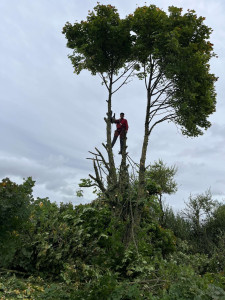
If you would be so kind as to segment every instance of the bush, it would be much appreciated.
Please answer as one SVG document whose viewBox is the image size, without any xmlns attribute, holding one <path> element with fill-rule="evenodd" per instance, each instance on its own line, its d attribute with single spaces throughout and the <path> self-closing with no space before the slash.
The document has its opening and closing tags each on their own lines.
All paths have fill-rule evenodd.
<svg viewBox="0 0 225 300">
<path fill-rule="evenodd" d="M 0 250 L 0 267 L 8 267 L 12 262 L 16 252 L 21 246 L 21 235 L 24 229 L 28 227 L 30 213 L 31 203 L 33 203 L 32 189 L 34 185 L 34 181 L 30 178 L 26 179 L 23 184 L 17 184 L 12 182 L 7 178 L 2 180 L 0 184 Z"/>
<path fill-rule="evenodd" d="M 223 220 L 214 214 L 209 221 L 201 225 L 208 230 L 216 229 L 218 234 L 212 242 L 214 246 L 209 254 L 195 252 L 192 240 L 187 233 L 189 228 L 182 218 L 174 215 L 171 211 L 167 211 L 165 220 L 168 228 L 163 228 L 160 224 L 160 209 L 156 197 L 152 195 L 145 199 L 141 205 L 142 216 L 139 228 L 129 228 L 136 231 L 136 235 L 131 236 L 130 243 L 125 244 L 123 239 L 131 223 L 128 217 L 121 220 L 105 201 L 95 201 L 91 204 L 81 205 L 75 207 L 71 204 L 59 204 L 51 203 L 48 198 L 33 200 L 32 193 L 33 180 L 29 179 L 21 185 L 16 185 L 8 180 L 0 187 L 1 211 L 2 218 L 8 221 L 7 225 L 1 222 L 2 230 L 0 242 L 2 246 L 6 243 L 5 251 L 1 251 L 1 274 L 14 273 L 19 276 L 6 275 L 1 277 L 0 292 L 0 297 L 12 299 L 22 298 L 47 299 L 145 299 L 223 299 L 225 286 L 224 267 L 224 234 L 219 225 Z M 181 239 L 182 233 L 178 230 L 181 223 L 187 231 Z M 175 237 L 171 227 L 180 234 L 179 238 Z M 19 204 L 23 209 L 18 208 Z"/>
</svg>

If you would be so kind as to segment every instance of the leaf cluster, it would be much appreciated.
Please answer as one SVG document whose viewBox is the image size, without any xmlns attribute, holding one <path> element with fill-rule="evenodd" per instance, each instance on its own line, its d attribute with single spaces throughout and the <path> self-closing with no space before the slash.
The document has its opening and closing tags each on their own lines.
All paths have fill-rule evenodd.
<svg viewBox="0 0 225 300">
<path fill-rule="evenodd" d="M 177 169 L 175 166 L 169 167 L 164 164 L 162 160 L 160 160 L 151 165 L 150 165 L 146 171 L 146 182 L 153 182 L 158 186 L 158 190 L 157 192 L 161 194 L 171 194 L 176 192 L 177 190 L 177 184 L 174 179 L 174 177 L 177 171 Z"/>
<path fill-rule="evenodd" d="M 167 96 L 167 102 L 175 111 L 176 116 L 174 121 L 181 126 L 183 134 L 190 136 L 196 136 L 202 133 L 201 128 L 206 129 L 211 125 L 207 120 L 208 116 L 215 111 L 216 97 L 214 84 L 217 79 L 209 70 L 209 60 L 215 55 L 213 52 L 213 46 L 208 40 L 212 30 L 204 24 L 204 18 L 196 16 L 195 12 L 190 10 L 186 13 L 182 15 L 182 9 L 175 7 L 169 7 L 169 16 L 154 5 L 137 8 L 133 16 L 129 16 L 132 30 L 135 38 L 134 49 L 135 56 L 137 60 L 144 68 L 141 78 L 145 78 L 152 75 L 155 68 L 162 80 L 163 76 L 166 83 L 170 82 L 170 87 L 161 90 L 161 92 L 165 92 Z"/>
<path fill-rule="evenodd" d="M 69 56 L 74 67 L 75 73 L 79 74 L 83 69 L 87 69 L 94 75 L 97 73 L 116 73 L 119 69 L 123 67 L 126 60 L 129 55 L 131 47 L 131 39 L 129 29 L 125 20 L 121 20 L 117 11 L 112 5 L 102 5 L 98 4 L 93 11 L 89 13 L 86 21 L 77 22 L 73 25 L 68 22 L 65 25 L 62 32 L 66 37 L 68 41 L 66 46 L 74 50 L 73 54 Z"/>
</svg>

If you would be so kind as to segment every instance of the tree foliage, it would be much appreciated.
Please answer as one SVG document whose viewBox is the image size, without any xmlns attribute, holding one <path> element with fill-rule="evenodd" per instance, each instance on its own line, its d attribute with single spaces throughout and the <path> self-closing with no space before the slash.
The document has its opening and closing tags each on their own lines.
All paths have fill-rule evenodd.
<svg viewBox="0 0 225 300">
<path fill-rule="evenodd" d="M 168 9 L 168 15 L 164 12 L 154 5 L 137 7 L 134 13 L 128 16 L 134 41 L 132 50 L 134 55 L 132 59 L 136 60 L 138 68 L 137 76 L 144 81 L 146 92 L 146 109 L 144 135 L 140 160 L 139 180 L 140 188 L 140 195 L 144 185 L 144 179 L 145 167 L 149 138 L 154 128 L 159 124 L 163 122 L 173 122 L 180 127 L 183 134 L 187 136 L 198 136 L 211 125 L 207 117 L 215 111 L 216 100 L 216 96 L 214 84 L 217 79 L 214 74 L 210 74 L 209 60 L 215 55 L 213 51 L 213 45 L 209 42 L 209 38 L 212 31 L 209 27 L 205 25 L 203 17 L 197 17 L 194 10 L 190 10 L 186 13 L 182 14 L 182 9 L 173 6 Z"/>
<path fill-rule="evenodd" d="M 8 178 L 4 178 L 0 184 L 0 235 L 8 234 L 21 229 L 24 225 L 28 219 L 30 214 L 29 207 L 33 200 L 32 191 L 33 185 L 34 187 L 34 182 L 32 178 L 28 178 L 23 184 L 17 184 L 13 182 Z"/>
<path fill-rule="evenodd" d="M 186 227 L 187 235 L 180 235 L 181 217 L 177 218 L 175 213 L 165 211 L 167 228 L 161 226 L 159 218 L 157 218 L 158 210 L 155 194 L 148 196 L 143 204 L 143 213 L 140 225 L 141 229 L 136 237 L 138 248 L 138 253 L 133 243 L 126 247 L 122 241 L 123 233 L 126 227 L 122 221 L 102 198 L 85 205 L 79 205 L 75 207 L 71 204 L 63 204 L 57 205 L 46 198 L 33 200 L 32 194 L 27 186 L 26 193 L 23 188 L 24 199 L 31 197 L 32 201 L 27 201 L 25 208 L 29 216 L 26 220 L 26 226 L 17 227 L 16 236 L 17 240 L 9 260 L 9 252 L 12 246 L 10 239 L 0 237 L 0 242 L 8 248 L 8 252 L 0 252 L 0 297 L 8 299 L 72 299 L 152 299 L 156 300 L 163 299 L 191 299 L 197 296 L 201 299 L 223 299 L 225 294 L 224 259 L 224 239 L 209 234 L 207 241 L 211 248 L 205 247 L 198 237 L 193 236 L 192 226 Z M 223 205 L 219 205 L 206 216 L 205 222 L 200 224 L 208 232 L 224 234 L 223 217 Z M 21 196 L 22 185 L 14 191 L 15 200 Z M 11 219 L 12 223 L 11 229 L 15 230 L 13 219 Z M 9 186 L 18 186 L 12 181 Z M 11 230 L 6 233 L 11 237 Z M 201 247 L 195 248 L 197 242 Z"/>
<path fill-rule="evenodd" d="M 96 153 L 90 152 L 97 158 L 92 158 L 95 176 L 89 175 L 96 185 L 97 184 L 100 189 L 109 199 L 113 199 L 116 194 L 121 194 L 112 150 L 111 139 L 112 98 L 112 95 L 125 84 L 133 72 L 133 62 L 129 63 L 129 58 L 131 53 L 132 39 L 128 22 L 124 19 L 120 19 L 119 15 L 116 8 L 110 5 L 102 5 L 98 4 L 93 11 L 88 14 L 86 21 L 77 22 L 72 26 L 69 22 L 64 26 L 63 31 L 67 39 L 67 46 L 73 49 L 73 54 L 69 56 L 74 67 L 74 72 L 79 74 L 81 70 L 86 69 L 90 71 L 92 75 L 99 74 L 108 92 L 107 107 L 107 112 L 105 120 L 106 124 L 106 130 L 107 144 L 102 144 L 108 153 L 108 162 L 99 150 L 95 149 Z M 127 177 L 126 156 L 126 150 L 122 154 L 123 159 L 121 164 L 120 173 L 123 178 Z M 106 175 L 107 186 L 106 187 L 101 176 L 103 168 Z M 99 159 L 101 162 L 99 165 Z"/>
<path fill-rule="evenodd" d="M 209 190 L 204 193 L 206 194 L 201 194 L 194 196 L 190 195 L 189 200 L 190 201 L 186 203 L 186 207 L 183 211 L 184 216 L 189 220 L 190 220 L 193 225 L 193 229 L 197 232 L 198 232 L 202 222 L 204 222 L 205 218 L 207 217 L 209 218 L 213 208 L 214 208 L 216 204 L 214 200 L 213 202 L 211 191 Z"/>
<path fill-rule="evenodd" d="M 169 167 L 161 160 L 160 160 L 155 162 L 155 163 L 150 165 L 146 172 L 146 177 L 147 181 L 148 179 L 152 180 L 155 184 L 157 184 L 159 188 L 158 192 L 161 194 L 172 194 L 176 192 L 177 190 L 177 184 L 175 180 L 174 181 L 174 177 L 177 171 L 177 169 L 175 166 Z"/>
<path fill-rule="evenodd" d="M 131 27 L 135 35 L 135 43 L 134 47 L 136 57 L 143 69 L 143 71 L 138 75 L 146 80 L 148 75 L 147 89 L 150 95 L 153 99 L 150 104 L 154 103 L 149 112 L 150 121 L 157 112 L 164 112 L 163 119 L 167 116 L 167 119 L 172 120 L 181 126 L 183 133 L 189 136 L 196 136 L 203 133 L 201 129 L 206 129 L 211 125 L 207 119 L 209 115 L 215 111 L 215 91 L 214 84 L 216 77 L 212 74 L 210 74 L 209 63 L 210 58 L 214 56 L 213 50 L 213 46 L 208 40 L 212 30 L 204 24 L 205 17 L 197 17 L 194 10 L 188 10 L 186 14 L 182 14 L 182 9 L 174 7 L 169 7 L 169 16 L 155 6 L 151 5 L 137 8 L 133 16 L 130 16 Z M 169 114 L 167 108 L 171 108 L 171 112 Z"/>
<path fill-rule="evenodd" d="M 68 40 L 67 47 L 73 49 L 73 54 L 69 56 L 74 67 L 75 73 L 79 74 L 83 69 L 87 69 L 94 75 L 97 73 L 103 74 L 104 73 L 112 73 L 116 74 L 124 65 L 130 55 L 131 47 L 131 43 L 130 28 L 125 20 L 121 20 L 116 8 L 110 5 L 100 5 L 100 4 L 95 7 L 93 11 L 88 14 L 86 21 L 76 22 L 73 26 L 71 23 L 67 22 L 63 29 L 63 32 Z"/>
</svg>

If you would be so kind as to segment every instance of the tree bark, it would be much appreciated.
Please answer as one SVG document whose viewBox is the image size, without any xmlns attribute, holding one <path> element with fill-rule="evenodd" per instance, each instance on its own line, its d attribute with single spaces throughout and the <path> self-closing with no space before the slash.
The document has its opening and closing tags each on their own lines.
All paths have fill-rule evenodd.
<svg viewBox="0 0 225 300">
<path fill-rule="evenodd" d="M 142 152 L 140 160 L 139 177 L 139 187 L 143 186 L 144 185 L 145 175 L 145 166 L 147 150 L 149 138 L 149 126 L 150 108 L 150 104 L 151 98 L 150 91 L 148 88 L 147 93 L 147 103 L 145 120 L 145 124 L 144 137 L 142 147 Z"/>
<path fill-rule="evenodd" d="M 154 61 L 153 63 L 151 56 L 150 58 L 150 62 L 151 66 L 150 69 L 151 69 L 149 78 L 148 82 L 148 86 L 146 81 L 145 81 L 147 93 L 147 102 L 145 120 L 144 139 L 143 138 L 142 152 L 140 160 L 139 175 L 139 197 L 141 197 L 142 199 L 143 194 L 142 196 L 144 186 L 145 178 L 145 168 L 146 156 L 149 138 L 149 131 L 150 115 L 151 103 L 152 87 L 151 87 L 154 70 Z"/>
<path fill-rule="evenodd" d="M 111 137 L 111 127 L 112 107 L 112 93 L 113 77 L 113 73 L 110 74 L 110 79 L 108 93 L 108 101 L 107 99 L 108 106 L 106 122 L 107 142 L 107 150 L 109 165 L 109 174 L 107 180 L 108 185 L 107 189 L 111 198 L 114 198 L 117 188 L 117 177 L 115 165 L 112 148 Z"/>
</svg>

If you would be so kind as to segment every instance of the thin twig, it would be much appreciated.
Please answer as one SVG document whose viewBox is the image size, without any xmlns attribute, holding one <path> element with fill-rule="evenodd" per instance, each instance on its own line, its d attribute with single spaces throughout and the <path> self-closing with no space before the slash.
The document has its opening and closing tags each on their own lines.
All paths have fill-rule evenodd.
<svg viewBox="0 0 225 300">
<path fill-rule="evenodd" d="M 107 89 L 109 90 L 109 87 L 105 78 L 102 73 L 99 73 L 99 75 L 102 79 Z"/>
<path fill-rule="evenodd" d="M 117 79 L 112 82 L 113 84 L 117 82 L 118 80 L 124 76 L 124 74 L 125 74 L 136 64 L 134 63 L 129 66 L 131 67 L 129 67 L 125 70 L 124 71 Z"/>
<path fill-rule="evenodd" d="M 101 162 L 103 161 L 97 158 L 85 158 L 87 159 L 95 161 L 99 161 Z"/>
<path fill-rule="evenodd" d="M 176 115 L 174 114 L 170 114 L 172 115 L 169 115 L 155 122 L 151 127 L 148 133 L 148 135 L 150 135 L 154 127 L 158 124 L 166 120 L 170 120 L 174 119 Z"/>
<path fill-rule="evenodd" d="M 133 69 L 130 73 L 118 88 L 112 92 L 112 94 L 116 93 L 124 84 L 126 84 L 127 81 L 131 76 L 134 71 Z"/>
<path fill-rule="evenodd" d="M 95 156 L 99 156 L 100 155 L 93 152 L 89 151 L 88 152 Z M 96 149 L 96 148 L 95 147 L 95 149 Z"/>
</svg>

